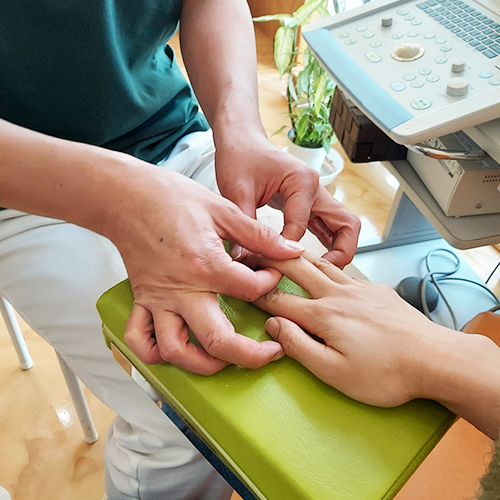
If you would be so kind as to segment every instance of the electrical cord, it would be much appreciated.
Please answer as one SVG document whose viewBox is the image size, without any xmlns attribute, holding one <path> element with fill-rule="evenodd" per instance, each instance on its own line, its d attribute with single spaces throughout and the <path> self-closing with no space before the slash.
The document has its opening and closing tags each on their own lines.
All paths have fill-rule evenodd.
<svg viewBox="0 0 500 500">
<path fill-rule="evenodd" d="M 485 281 L 485 284 L 487 284 L 493 276 L 498 268 L 500 267 L 500 261 L 494 268 L 488 277 Z"/>
<path fill-rule="evenodd" d="M 488 310 L 488 312 L 495 312 L 499 310 L 500 310 L 500 304 L 497 304 L 497 305 Z"/>
<path fill-rule="evenodd" d="M 424 313 L 428 318 L 432 320 L 425 296 L 425 287 L 428 282 L 432 283 L 443 300 L 452 320 L 454 329 L 458 330 L 458 325 L 457 320 L 452 308 L 439 285 L 440 282 L 451 281 L 457 281 L 470 283 L 482 289 L 489 294 L 496 305 L 490 311 L 500 309 L 500 301 L 490 289 L 481 283 L 466 278 L 452 277 L 460 268 L 460 261 L 456 254 L 447 249 L 441 248 L 436 248 L 428 252 L 425 258 L 425 264 L 427 273 L 422 280 L 420 286 L 420 296 Z M 449 271 L 431 271 L 431 258 L 439 253 L 445 254 L 452 257 L 455 266 Z M 490 276 L 492 276 L 496 268 Z M 497 266 L 500 266 L 500 262 Z"/>
</svg>

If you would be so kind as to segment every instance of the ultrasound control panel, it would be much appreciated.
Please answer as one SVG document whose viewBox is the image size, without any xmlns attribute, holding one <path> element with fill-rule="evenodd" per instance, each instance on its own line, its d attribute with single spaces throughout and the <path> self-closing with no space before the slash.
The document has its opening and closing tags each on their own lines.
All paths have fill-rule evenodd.
<svg viewBox="0 0 500 500">
<path fill-rule="evenodd" d="M 500 117 L 500 2 L 486 0 L 482 2 L 457 0 L 376 0 L 364 6 L 306 26 L 304 36 L 311 49 L 331 74 L 338 84 L 373 121 L 399 144 L 413 144 L 485 122 Z"/>
</svg>

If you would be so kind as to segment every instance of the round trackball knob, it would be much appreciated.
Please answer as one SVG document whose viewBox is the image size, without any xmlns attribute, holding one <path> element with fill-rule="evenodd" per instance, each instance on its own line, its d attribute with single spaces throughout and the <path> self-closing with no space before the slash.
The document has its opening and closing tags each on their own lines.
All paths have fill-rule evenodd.
<svg viewBox="0 0 500 500">
<path fill-rule="evenodd" d="M 447 85 L 446 91 L 448 95 L 453 96 L 461 96 L 465 95 L 468 91 L 469 83 L 465 78 L 459 77 L 454 78 L 450 79 Z"/>
<path fill-rule="evenodd" d="M 409 43 L 411 44 L 402 44 L 395 47 L 391 52 L 391 57 L 398 61 L 412 61 L 422 57 L 425 51 L 424 47 L 418 44 L 414 43 L 415 44 Z"/>
<path fill-rule="evenodd" d="M 414 58 L 419 52 L 419 46 L 416 44 L 404 44 L 402 45 L 401 45 L 395 49 L 395 54 L 400 58 L 404 60 L 410 60 Z"/>
</svg>

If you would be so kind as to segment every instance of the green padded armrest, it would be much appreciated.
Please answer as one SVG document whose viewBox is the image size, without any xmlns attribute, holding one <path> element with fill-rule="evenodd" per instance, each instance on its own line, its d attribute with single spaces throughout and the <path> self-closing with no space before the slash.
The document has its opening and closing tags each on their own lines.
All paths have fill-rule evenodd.
<svg viewBox="0 0 500 500">
<path fill-rule="evenodd" d="M 396 408 L 382 409 L 358 403 L 323 383 L 293 359 L 286 358 L 254 371 L 232 365 L 209 378 L 189 373 L 170 364 L 147 365 L 138 360 L 124 341 L 124 329 L 133 304 L 133 295 L 129 284 L 126 280 L 104 294 L 97 303 L 108 345 L 114 344 L 178 413 L 216 453 L 257 498 L 269 500 L 379 500 L 392 498 L 446 431 L 455 418 L 447 409 L 432 401 L 416 400 Z M 254 306 L 232 298 L 220 297 L 220 305 L 238 332 L 260 341 L 268 338 L 263 325 L 269 315 Z"/>
</svg>

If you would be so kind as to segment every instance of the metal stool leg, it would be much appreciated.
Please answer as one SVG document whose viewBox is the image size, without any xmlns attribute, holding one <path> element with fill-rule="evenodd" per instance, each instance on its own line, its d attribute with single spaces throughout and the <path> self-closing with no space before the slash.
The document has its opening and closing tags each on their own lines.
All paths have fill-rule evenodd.
<svg viewBox="0 0 500 500">
<path fill-rule="evenodd" d="M 33 362 L 28 350 L 22 333 L 20 329 L 19 324 L 15 315 L 15 312 L 12 306 L 7 300 L 2 297 L 0 301 L 0 310 L 16 351 L 22 370 L 28 370 L 33 366 Z"/>
<path fill-rule="evenodd" d="M 96 442 L 98 438 L 98 434 L 95 428 L 79 381 L 67 364 L 56 351 L 57 356 L 78 416 L 83 430 L 86 442 L 90 444 Z M 33 366 L 33 362 L 28 350 L 26 343 L 15 314 L 14 308 L 5 298 L 0 297 L 0 312 L 3 318 L 10 336 L 14 345 L 22 370 L 28 370 Z"/>
<path fill-rule="evenodd" d="M 83 430 L 86 442 L 90 444 L 96 442 L 98 438 L 98 434 L 94 426 L 86 400 L 82 390 L 81 383 L 57 351 L 56 352 L 57 356 L 77 413 Z"/>
</svg>

